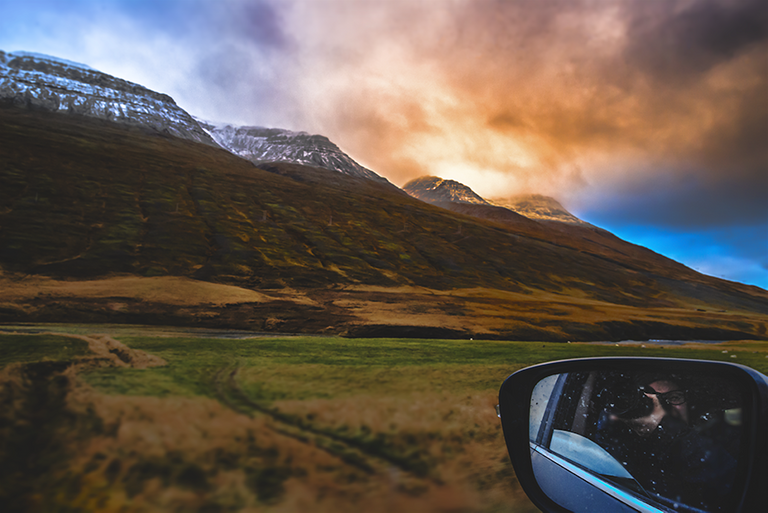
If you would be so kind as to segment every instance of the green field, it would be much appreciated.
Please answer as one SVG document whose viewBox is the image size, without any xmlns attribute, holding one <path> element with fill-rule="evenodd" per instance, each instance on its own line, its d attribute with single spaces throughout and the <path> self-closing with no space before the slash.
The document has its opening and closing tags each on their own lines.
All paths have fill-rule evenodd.
<svg viewBox="0 0 768 513">
<path fill-rule="evenodd" d="M 20 335 L 0 334 L 0 500 L 14 511 L 457 511 L 535 511 L 519 488 L 507 456 L 495 408 L 499 384 L 508 374 L 528 365 L 565 358 L 600 356 L 654 356 L 708 359 L 741 363 L 768 374 L 768 342 L 731 342 L 713 345 L 641 346 L 521 342 L 300 337 L 233 339 L 112 334 L 132 350 L 161 357 L 168 365 L 136 369 L 129 358 L 119 367 L 104 358 L 91 358 L 86 341 L 63 335 Z"/>
</svg>

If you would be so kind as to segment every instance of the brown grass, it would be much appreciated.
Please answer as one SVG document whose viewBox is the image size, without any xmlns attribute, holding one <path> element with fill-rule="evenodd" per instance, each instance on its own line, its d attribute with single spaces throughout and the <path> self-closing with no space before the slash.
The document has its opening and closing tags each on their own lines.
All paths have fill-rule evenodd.
<svg viewBox="0 0 768 513">
<path fill-rule="evenodd" d="M 601 337 L 599 324 L 615 322 L 661 323 L 693 329 L 705 326 L 737 329 L 749 325 L 755 333 L 765 333 L 768 326 L 768 314 L 736 310 L 714 310 L 710 307 L 704 309 L 697 303 L 672 307 L 649 307 L 627 306 L 585 297 L 577 291 L 565 291 L 561 294 L 533 290 L 522 293 L 476 287 L 443 291 L 414 287 L 391 288 L 358 286 L 324 293 L 326 299 L 333 299 L 333 304 L 351 313 L 363 324 L 427 326 L 440 326 L 480 336 L 514 333 L 522 327 L 536 327 L 541 333 L 541 339 L 569 339 L 572 328 L 573 324 L 580 324 L 590 331 L 593 339 Z"/>
<path fill-rule="evenodd" d="M 349 391 L 349 368 L 333 368 L 347 383 L 340 389 L 328 388 L 325 392 L 336 397 L 274 402 L 269 406 L 284 415 L 306 419 L 313 429 L 299 429 L 274 416 L 238 412 L 213 399 L 198 397 L 148 397 L 101 394 L 78 376 L 89 365 L 87 356 L 74 362 L 48 362 L 57 368 L 34 363 L 8 365 L 0 371 L 1 435 L 12 444 L 23 443 L 29 452 L 0 491 L 0 496 L 16 510 L 35 511 L 180 512 L 205 510 L 255 512 L 267 511 L 382 512 L 534 511 L 515 482 L 494 410 L 495 390 L 473 390 L 476 371 L 471 365 L 446 368 L 393 368 L 371 373 L 373 381 L 368 387 Z M 60 335 L 87 341 L 94 364 L 137 369 L 166 364 L 160 358 L 127 346 L 108 335 Z M 320 378 L 325 365 L 283 365 L 262 368 L 248 367 L 238 379 L 246 385 L 256 379 L 289 388 L 299 383 L 318 385 L 327 381 Z M 384 440 L 388 448 L 404 455 L 416 450 L 430 468 L 423 474 L 352 443 L 359 434 Z M 11 462 L 14 449 L 0 442 L 0 461 Z M 36 468 L 36 461 L 46 461 L 44 472 Z M 492 373 L 505 374 L 510 368 L 501 366 Z M 355 452 L 359 459 L 348 459 Z"/>
<path fill-rule="evenodd" d="M 239 511 L 372 511 L 419 511 L 430 512 L 499 510 L 522 511 L 514 506 L 526 507 L 519 490 L 509 485 L 514 482 L 493 408 L 494 400 L 492 393 L 477 393 L 460 399 L 444 394 L 415 393 L 409 398 L 354 398 L 339 400 L 278 403 L 285 412 L 317 414 L 318 420 L 331 426 L 394 426 L 406 438 L 422 432 L 440 432 L 443 440 L 435 439 L 428 450 L 438 463 L 439 483 L 417 478 L 392 466 L 383 467 L 370 476 L 310 443 L 282 435 L 273 421 L 238 414 L 211 400 L 201 399 L 105 396 L 79 384 L 68 399 L 73 412 L 94 411 L 105 424 L 106 435 L 92 437 L 77 447 L 76 456 L 66 464 L 70 472 L 81 474 L 83 486 L 70 501 L 72 507 L 104 511 L 187 511 L 213 504 L 232 507 Z M 260 498 L 248 475 L 262 470 L 287 476 L 277 487 L 284 491 L 272 500 Z M 159 466 L 158 476 L 145 475 L 140 487 L 136 481 L 136 469 Z M 184 473 L 196 468 L 197 487 L 185 486 Z M 464 426 L 473 426 L 468 434 Z"/>
<path fill-rule="evenodd" d="M 3 291 L 2 299 L 8 301 L 26 301 L 38 296 L 50 296 L 60 299 L 83 297 L 104 299 L 109 298 L 129 298 L 141 301 L 186 306 L 203 304 L 220 305 L 236 303 L 255 303 L 271 300 L 269 296 L 255 291 L 233 286 L 204 282 L 184 277 L 165 276 L 159 277 L 143 277 L 129 276 L 79 281 L 65 281 L 39 276 L 28 276 L 21 279 L 13 279 L 0 273 L 0 287 Z"/>
</svg>

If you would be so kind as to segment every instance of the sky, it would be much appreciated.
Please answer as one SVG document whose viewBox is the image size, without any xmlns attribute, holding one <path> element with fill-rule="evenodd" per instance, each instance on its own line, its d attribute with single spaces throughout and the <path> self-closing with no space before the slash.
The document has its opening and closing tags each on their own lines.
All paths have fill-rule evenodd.
<svg viewBox="0 0 768 513">
<path fill-rule="evenodd" d="M 768 8 L 763 0 L 191 0 L 27 0 L 23 2 L 0 1 L 0 50 L 41 52 L 71 60 L 167 94 L 191 114 L 211 121 L 284 128 L 326 135 L 355 160 L 400 186 L 418 176 L 429 175 L 460 181 L 488 199 L 535 193 L 553 196 L 578 217 L 708 274 L 768 289 Z"/>
</svg>

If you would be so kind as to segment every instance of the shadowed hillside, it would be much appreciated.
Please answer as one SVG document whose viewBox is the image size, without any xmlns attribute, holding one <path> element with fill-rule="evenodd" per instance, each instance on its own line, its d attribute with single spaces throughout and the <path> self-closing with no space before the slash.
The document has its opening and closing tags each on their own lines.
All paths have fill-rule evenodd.
<svg viewBox="0 0 768 513">
<path fill-rule="evenodd" d="M 243 300 L 212 307 L 203 295 L 197 307 L 174 305 L 173 301 L 150 302 L 128 294 L 107 301 L 72 290 L 65 295 L 30 295 L 40 281 L 14 296 L 1 298 L 0 320 L 68 320 L 194 324 L 314 332 L 329 328 L 332 332 L 374 334 L 381 330 L 447 330 L 443 335 L 527 336 L 559 339 L 664 334 L 671 314 L 679 336 L 765 336 L 768 294 L 761 289 L 703 276 L 677 263 L 598 230 L 578 227 L 561 228 L 520 218 L 510 225 L 505 219 L 480 219 L 472 212 L 452 212 L 411 198 L 395 187 L 318 168 L 282 163 L 264 164 L 259 168 L 220 149 L 102 121 L 8 107 L 0 109 L 0 267 L 8 284 L 37 275 L 57 283 L 131 276 L 148 278 L 170 276 L 266 292 L 270 296 L 262 302 Z M 651 321 L 654 314 L 643 314 L 641 330 L 623 315 L 605 312 L 611 308 L 666 309 L 663 320 Z M 554 305 L 553 298 L 567 306 L 563 314 L 548 313 L 532 304 Z M 452 328 L 432 314 L 465 318 Z M 423 296 L 453 292 L 444 300 L 425 301 Z M 415 310 L 406 314 L 397 310 L 412 299 Z M 390 304 L 373 315 L 365 309 L 371 302 L 382 307 Z M 582 314 L 596 308 L 605 314 L 587 318 Z M 727 309 L 728 319 L 708 315 Z"/>
</svg>

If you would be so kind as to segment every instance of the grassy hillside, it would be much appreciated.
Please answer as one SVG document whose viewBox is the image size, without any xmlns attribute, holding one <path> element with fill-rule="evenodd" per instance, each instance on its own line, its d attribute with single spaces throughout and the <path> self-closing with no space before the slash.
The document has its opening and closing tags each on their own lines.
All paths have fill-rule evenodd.
<svg viewBox="0 0 768 513">
<path fill-rule="evenodd" d="M 275 163 L 259 168 L 224 151 L 191 142 L 88 119 L 6 107 L 0 109 L 0 277 L 7 292 L 0 294 L 0 321 L 78 321 L 226 325 L 253 329 L 366 333 L 365 326 L 441 327 L 430 315 L 464 316 L 467 322 L 445 333 L 460 336 L 477 333 L 554 339 L 664 335 L 706 338 L 765 337 L 768 314 L 768 294 L 765 290 L 706 277 L 658 255 L 606 235 L 560 231 L 539 223 L 506 224 L 452 212 L 413 199 L 393 187 L 320 169 Z M 175 277 L 243 288 L 263 294 L 221 304 L 212 289 L 178 288 L 185 301 L 149 298 L 120 284 L 113 294 L 96 293 L 86 285 L 80 292 L 36 289 L 29 276 L 63 282 L 125 278 Z M 412 322 L 385 316 L 391 300 L 408 307 Z M 641 327 L 607 312 L 619 306 L 640 314 Z M 424 301 L 424 297 L 458 291 L 444 301 Z M 553 300 L 567 307 L 555 313 L 542 305 Z M 365 314 L 365 305 L 375 304 L 378 314 Z M 502 295 L 515 294 L 514 308 Z M 601 314 L 589 318 L 597 306 Z M 682 329 L 665 331 L 669 324 Z"/>
</svg>

